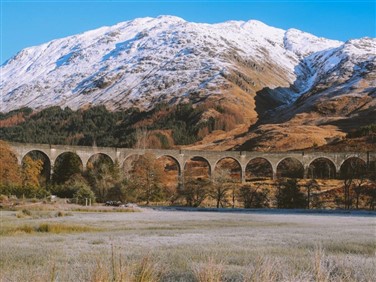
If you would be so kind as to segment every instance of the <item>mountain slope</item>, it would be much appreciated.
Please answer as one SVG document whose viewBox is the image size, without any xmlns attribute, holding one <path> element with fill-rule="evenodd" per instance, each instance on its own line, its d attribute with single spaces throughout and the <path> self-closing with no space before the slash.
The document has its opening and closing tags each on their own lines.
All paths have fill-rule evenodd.
<svg viewBox="0 0 376 282">
<path fill-rule="evenodd" d="M 261 133 L 278 131 L 283 137 L 285 129 L 298 131 L 297 126 L 308 125 L 312 127 L 309 136 L 320 132 L 321 139 L 304 143 L 306 147 L 314 142 L 323 143 L 330 139 L 341 136 L 341 131 L 351 130 L 353 117 L 375 113 L 375 89 L 376 39 L 366 38 L 342 42 L 325 39 L 294 29 L 284 30 L 268 26 L 258 21 L 233 21 L 217 24 L 201 24 L 187 22 L 180 18 L 169 16 L 163 16 L 156 18 L 142 18 L 52 41 L 39 46 L 26 48 L 1 66 L 2 78 L 0 86 L 2 93 L 1 111 L 5 112 L 27 106 L 38 110 L 52 106 L 68 107 L 75 109 L 96 105 L 104 105 L 111 110 L 122 110 L 137 106 L 142 111 L 151 110 L 160 103 L 175 104 L 190 102 L 197 105 L 206 104 L 207 110 L 201 117 L 202 122 L 222 115 L 218 108 L 231 108 L 231 112 L 242 113 L 243 118 L 235 129 L 226 133 L 212 132 L 198 148 L 215 148 L 228 149 L 243 143 L 244 148 L 271 147 L 260 142 L 251 147 L 247 147 L 248 138 L 257 138 L 257 131 Z M 233 140 L 233 134 L 243 137 Z M 304 129 L 302 135 L 308 133 Z"/>
<path fill-rule="evenodd" d="M 265 85 L 270 87 L 287 86 L 296 79 L 295 68 L 301 56 L 301 45 L 305 45 L 305 41 L 312 41 L 309 50 L 304 50 L 306 54 L 340 45 L 340 42 L 318 39 L 310 35 L 273 28 L 256 21 L 242 22 L 228 22 L 214 25 L 190 23 L 175 17 L 163 16 L 155 19 L 151 18 L 138 19 L 109 27 L 105 27 L 78 35 L 52 41 L 43 45 L 24 49 L 2 67 L 3 77 L 2 88 L 4 94 L 2 111 L 7 111 L 24 106 L 35 108 L 42 108 L 52 105 L 68 106 L 75 109 L 87 104 L 105 104 L 114 109 L 127 107 L 134 105 L 144 108 L 149 108 L 157 101 L 174 99 L 183 100 L 191 93 L 203 91 L 203 96 L 221 93 L 220 85 L 226 86 L 227 82 L 225 78 L 235 71 L 248 76 L 255 76 L 248 86 L 250 91 L 255 90 Z M 260 71 L 269 76 L 267 80 Z"/>
</svg>

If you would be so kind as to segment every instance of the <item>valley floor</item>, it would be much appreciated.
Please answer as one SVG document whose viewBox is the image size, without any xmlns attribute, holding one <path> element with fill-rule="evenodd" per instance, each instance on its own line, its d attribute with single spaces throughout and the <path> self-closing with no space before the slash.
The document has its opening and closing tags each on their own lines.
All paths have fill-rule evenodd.
<svg viewBox="0 0 376 282">
<path fill-rule="evenodd" d="M 0 222 L 1 226 L 0 237 L 0 281 L 159 281 L 361 281 L 372 281 L 376 274 L 375 252 L 376 248 L 376 218 L 374 213 L 359 213 L 349 214 L 331 213 L 321 214 L 317 213 L 273 212 L 222 212 L 184 211 L 142 208 L 140 212 L 105 212 L 1 211 Z"/>
</svg>

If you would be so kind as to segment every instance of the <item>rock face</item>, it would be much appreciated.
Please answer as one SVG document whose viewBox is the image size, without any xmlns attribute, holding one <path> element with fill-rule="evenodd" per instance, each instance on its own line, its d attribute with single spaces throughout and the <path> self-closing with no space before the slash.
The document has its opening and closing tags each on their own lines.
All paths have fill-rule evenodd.
<svg viewBox="0 0 376 282">
<path fill-rule="evenodd" d="M 261 136 L 283 136 L 300 132 L 303 136 L 321 134 L 296 147 L 304 147 L 314 143 L 323 144 L 332 138 L 338 138 L 345 131 L 359 125 L 375 121 L 376 95 L 376 38 L 364 38 L 342 42 L 325 39 L 294 29 L 284 30 L 268 26 L 258 21 L 233 21 L 217 24 L 203 24 L 187 22 L 180 18 L 169 16 L 163 16 L 156 18 L 142 18 L 52 41 L 42 45 L 24 49 L 1 66 L 2 78 L 0 86 L 2 93 L 1 111 L 6 112 L 26 106 L 36 109 L 41 109 L 52 106 L 70 107 L 76 109 L 93 105 L 106 105 L 107 109 L 116 110 L 136 107 L 148 111 L 161 102 L 175 104 L 191 101 L 198 104 L 209 101 L 234 107 L 244 115 L 243 129 L 235 131 L 245 133 L 242 138 L 231 138 L 231 132 L 221 139 L 232 141 L 215 142 L 217 138 L 211 138 L 197 147 L 216 148 L 218 143 L 227 149 L 244 143 L 243 148 L 270 147 L 267 141 L 252 142 Z M 206 116 L 215 116 L 212 110 Z M 297 137 L 298 144 L 301 137 Z"/>
</svg>

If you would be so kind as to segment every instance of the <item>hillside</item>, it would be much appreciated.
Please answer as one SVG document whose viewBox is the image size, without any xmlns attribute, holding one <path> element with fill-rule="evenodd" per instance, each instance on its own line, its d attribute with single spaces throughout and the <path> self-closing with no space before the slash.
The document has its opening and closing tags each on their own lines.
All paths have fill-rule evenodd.
<svg viewBox="0 0 376 282">
<path fill-rule="evenodd" d="M 323 145 L 342 138 L 349 132 L 361 126 L 376 123 L 376 38 L 364 38 L 341 42 L 318 37 L 295 29 L 284 30 L 268 26 L 258 21 L 232 21 L 216 24 L 191 23 L 180 18 L 169 16 L 161 16 L 157 18 L 142 18 L 56 40 L 37 46 L 24 49 L 1 66 L 2 78 L 0 86 L 2 97 L 0 126 L 5 139 L 14 140 L 11 130 L 18 131 L 14 126 L 23 126 L 30 131 L 29 122 L 43 123 L 42 119 L 35 121 L 45 109 L 56 106 L 82 112 L 96 106 L 105 106 L 108 111 L 121 116 L 124 122 L 117 121 L 118 131 L 132 135 L 140 127 L 146 128 L 160 139 L 168 140 L 168 146 L 187 146 L 193 149 L 291 150 Z M 71 134 L 75 138 L 61 138 L 58 142 L 99 143 L 101 138 L 81 136 L 86 134 L 71 127 Z M 113 145 L 128 146 L 133 145 L 134 141 L 116 141 Z M 34 113 L 25 115 L 19 111 L 25 107 L 30 107 Z M 98 131 L 119 139 L 117 135 L 103 129 Z M 182 117 L 179 107 L 192 109 Z M 188 134 L 183 138 L 176 138 L 180 134 Z M 175 120 L 182 122 L 174 125 Z"/>
</svg>

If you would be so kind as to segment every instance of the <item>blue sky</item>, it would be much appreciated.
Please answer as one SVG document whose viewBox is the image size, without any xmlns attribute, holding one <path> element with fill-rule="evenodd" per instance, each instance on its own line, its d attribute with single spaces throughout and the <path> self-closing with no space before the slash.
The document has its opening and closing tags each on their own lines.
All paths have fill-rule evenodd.
<svg viewBox="0 0 376 282">
<path fill-rule="evenodd" d="M 316 35 L 333 39 L 344 40 L 366 36 L 376 38 L 376 25 L 375 21 L 376 5 L 374 0 L 342 1 L 337 0 L 327 1 L 276 0 L 230 1 L 200 1 L 196 0 L 172 1 L 98 0 L 50 0 L 1 0 L 1 62 L 3 62 L 25 47 L 38 45 L 51 40 L 79 33 L 106 25 L 111 25 L 124 21 L 140 17 L 164 15 L 173 15 L 181 17 L 188 21 L 212 23 L 230 20 L 245 20 L 254 19 L 259 20 L 269 25 L 285 29 L 296 28 Z"/>
</svg>

